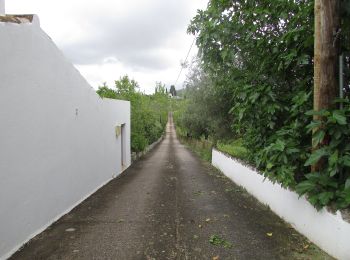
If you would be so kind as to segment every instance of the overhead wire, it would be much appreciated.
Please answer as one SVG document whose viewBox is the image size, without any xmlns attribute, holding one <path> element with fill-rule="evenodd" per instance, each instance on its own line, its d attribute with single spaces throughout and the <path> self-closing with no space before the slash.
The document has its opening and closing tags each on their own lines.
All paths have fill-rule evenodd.
<svg viewBox="0 0 350 260">
<path fill-rule="evenodd" d="M 195 36 L 190 47 L 187 53 L 185 60 L 183 64 L 186 64 L 188 58 L 192 48 L 196 39 L 196 38 Z M 181 68 L 177 78 L 174 85 L 175 87 L 180 77 L 184 67 L 184 65 L 181 65 Z"/>
</svg>

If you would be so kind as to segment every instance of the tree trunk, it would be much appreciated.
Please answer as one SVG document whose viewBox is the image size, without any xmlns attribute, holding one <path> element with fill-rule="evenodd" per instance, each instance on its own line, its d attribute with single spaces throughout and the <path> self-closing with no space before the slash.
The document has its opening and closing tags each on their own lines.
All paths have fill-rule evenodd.
<svg viewBox="0 0 350 260">
<path fill-rule="evenodd" d="M 324 109 L 328 109 L 334 106 L 332 103 L 337 96 L 338 90 L 338 66 L 339 44 L 339 37 L 340 19 L 339 10 L 340 0 L 315 0 L 315 31 L 314 54 L 314 110 L 317 111 Z M 318 171 L 322 169 L 323 163 L 321 161 L 312 166 L 312 171 Z M 314 118 L 316 120 L 323 119 L 315 115 Z M 313 150 L 320 148 L 313 145 Z"/>
</svg>

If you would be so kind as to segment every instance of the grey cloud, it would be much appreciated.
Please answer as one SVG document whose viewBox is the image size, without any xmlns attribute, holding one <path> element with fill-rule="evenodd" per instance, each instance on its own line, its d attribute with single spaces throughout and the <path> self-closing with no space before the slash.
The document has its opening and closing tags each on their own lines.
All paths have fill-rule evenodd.
<svg viewBox="0 0 350 260">
<path fill-rule="evenodd" d="M 151 70 L 164 69 L 168 68 L 171 64 L 170 63 L 170 59 L 158 50 L 156 49 L 137 49 L 130 51 L 120 52 L 120 50 L 116 51 L 115 52 L 100 48 L 97 46 L 93 48 L 89 46 L 85 47 L 80 46 L 77 50 L 74 46 L 63 49 L 65 54 L 74 64 L 80 65 L 96 64 L 105 63 L 112 63 L 117 61 L 128 67 L 131 67 L 135 69 Z"/>
<path fill-rule="evenodd" d="M 138 9 L 130 10 L 130 13 L 119 16 L 113 16 L 111 11 L 108 15 L 98 14 L 83 21 L 87 36 L 77 42 L 62 46 L 65 53 L 75 64 L 88 64 L 99 63 L 108 57 L 114 57 L 125 65 L 130 67 L 154 69 L 166 68 L 172 65 L 169 58 L 163 56 L 158 50 L 167 48 L 176 47 L 177 41 L 176 34 L 180 31 L 184 31 L 188 22 L 188 9 L 186 5 L 186 0 L 164 0 L 154 3 L 145 10 Z"/>
</svg>

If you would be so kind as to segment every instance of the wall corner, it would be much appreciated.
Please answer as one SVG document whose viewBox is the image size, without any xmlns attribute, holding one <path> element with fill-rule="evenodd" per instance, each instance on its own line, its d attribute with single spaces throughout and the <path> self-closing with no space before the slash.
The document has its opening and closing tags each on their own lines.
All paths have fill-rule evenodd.
<svg viewBox="0 0 350 260">
<path fill-rule="evenodd" d="M 38 15 L 34 14 L 33 17 L 32 24 L 34 24 L 36 26 L 40 27 L 40 20 Z"/>
</svg>

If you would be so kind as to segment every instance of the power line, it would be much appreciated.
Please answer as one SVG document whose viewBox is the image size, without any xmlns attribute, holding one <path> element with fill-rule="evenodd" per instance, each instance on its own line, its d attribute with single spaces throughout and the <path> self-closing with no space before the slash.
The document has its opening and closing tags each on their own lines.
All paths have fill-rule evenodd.
<svg viewBox="0 0 350 260">
<path fill-rule="evenodd" d="M 183 64 L 186 64 L 188 57 L 193 46 L 196 39 L 196 38 L 195 36 L 190 47 L 186 56 L 185 60 Z M 176 86 L 176 85 L 183 70 L 184 66 L 181 66 L 181 69 L 179 73 L 174 86 Z"/>
</svg>

